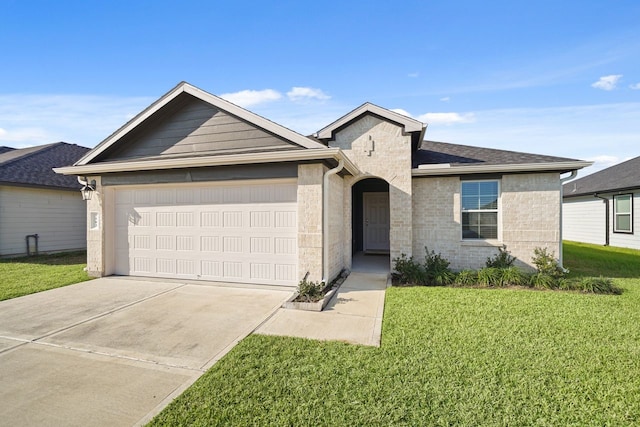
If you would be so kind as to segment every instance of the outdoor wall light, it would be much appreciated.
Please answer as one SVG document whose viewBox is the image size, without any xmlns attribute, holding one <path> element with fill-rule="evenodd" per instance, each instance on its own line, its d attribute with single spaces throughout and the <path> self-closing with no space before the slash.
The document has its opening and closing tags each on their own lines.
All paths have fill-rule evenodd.
<svg viewBox="0 0 640 427">
<path fill-rule="evenodd" d="M 90 182 L 88 182 L 86 176 L 84 179 L 84 185 L 82 189 L 81 190 L 83 200 L 88 201 L 86 200 L 91 200 L 92 196 L 96 189 L 96 182 L 97 181 L 93 180 Z"/>
</svg>

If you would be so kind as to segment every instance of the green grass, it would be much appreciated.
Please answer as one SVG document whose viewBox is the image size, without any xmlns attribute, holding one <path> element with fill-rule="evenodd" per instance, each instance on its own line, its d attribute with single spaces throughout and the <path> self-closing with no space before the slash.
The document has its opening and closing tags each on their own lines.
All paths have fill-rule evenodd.
<svg viewBox="0 0 640 427">
<path fill-rule="evenodd" d="M 340 343 L 253 335 L 244 340 L 152 421 L 152 425 L 449 425 L 625 426 L 640 424 L 640 277 L 614 279 L 626 291 L 619 296 L 504 289 L 495 290 L 441 287 L 394 287 L 387 291 L 381 348 L 371 348 Z M 615 249 L 568 244 L 564 259 L 576 275 L 630 275 L 640 260 L 640 252 L 623 252 L 619 266 L 615 262 Z M 591 263 L 574 259 L 576 252 L 609 266 L 594 271 Z"/>
<path fill-rule="evenodd" d="M 10 258 L 0 259 L 0 301 L 84 281 L 92 279 L 83 270 L 86 266 L 86 252 L 77 252 L 16 258 Z"/>
<path fill-rule="evenodd" d="M 613 247 L 607 247 L 583 243 L 573 242 L 564 242 L 564 267 L 570 269 L 570 276 L 576 277 L 591 276 L 598 276 L 602 275 L 613 278 L 640 278 L 640 251 L 632 249 Z"/>
</svg>

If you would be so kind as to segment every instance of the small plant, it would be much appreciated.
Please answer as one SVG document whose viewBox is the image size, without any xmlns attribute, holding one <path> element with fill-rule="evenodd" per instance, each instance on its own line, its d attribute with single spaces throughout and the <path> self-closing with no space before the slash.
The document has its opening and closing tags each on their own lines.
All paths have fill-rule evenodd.
<svg viewBox="0 0 640 427">
<path fill-rule="evenodd" d="M 470 286 L 475 286 L 477 283 L 477 273 L 472 270 L 463 270 L 457 274 L 453 283 L 456 286 L 461 286 L 465 287 Z"/>
<path fill-rule="evenodd" d="M 408 257 L 403 252 L 400 257 L 393 259 L 395 272 L 391 274 L 395 283 L 402 284 L 422 284 L 425 280 L 425 274 L 422 266 L 415 261 L 412 257 Z"/>
<path fill-rule="evenodd" d="M 554 277 L 544 273 L 539 272 L 532 275 L 530 279 L 530 285 L 535 288 L 540 289 L 554 289 L 558 288 L 558 284 L 559 280 Z"/>
<path fill-rule="evenodd" d="M 478 271 L 477 276 L 477 281 L 478 285 L 484 286 L 488 287 L 501 286 L 501 273 L 500 269 L 489 267 L 485 267 Z"/>
<path fill-rule="evenodd" d="M 507 268 L 511 267 L 517 258 L 512 256 L 509 251 L 506 250 L 506 245 L 498 248 L 499 253 L 492 257 L 487 258 L 486 267 L 495 268 Z"/>
<path fill-rule="evenodd" d="M 426 254 L 424 264 L 425 281 L 424 282 L 425 285 L 438 285 L 440 286 L 452 284 L 456 275 L 449 269 L 450 262 L 439 253 L 436 254 L 435 251 L 429 251 L 427 247 L 425 247 Z"/>
<path fill-rule="evenodd" d="M 614 294 L 618 295 L 622 293 L 622 289 L 616 287 L 611 279 L 600 276 L 601 277 L 584 277 L 579 280 L 575 286 L 576 289 L 586 293 L 607 294 Z"/>
<path fill-rule="evenodd" d="M 500 269 L 501 274 L 501 278 L 500 280 L 503 286 L 522 286 L 528 284 L 528 278 L 526 274 L 516 267 L 509 267 Z"/>
<path fill-rule="evenodd" d="M 318 282 L 308 281 L 306 275 L 305 278 L 300 281 L 298 285 L 298 299 L 302 301 L 309 302 L 316 302 L 323 298 L 325 284 L 322 282 Z"/>
<path fill-rule="evenodd" d="M 547 248 L 536 247 L 534 250 L 534 257 L 532 258 L 532 262 L 535 266 L 538 273 L 550 276 L 556 279 L 559 279 L 565 276 L 566 272 L 560 266 L 553 252 L 549 253 Z"/>
</svg>

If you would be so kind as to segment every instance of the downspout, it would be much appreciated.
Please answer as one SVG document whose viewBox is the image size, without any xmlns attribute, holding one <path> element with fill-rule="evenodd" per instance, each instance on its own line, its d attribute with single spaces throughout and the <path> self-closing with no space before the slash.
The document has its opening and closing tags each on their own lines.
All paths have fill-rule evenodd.
<svg viewBox="0 0 640 427">
<path fill-rule="evenodd" d="M 559 263 L 560 267 L 563 267 L 563 223 L 562 225 L 563 217 L 563 184 L 568 181 L 575 178 L 577 175 L 578 170 L 572 170 L 569 176 L 560 179 L 560 219 L 561 225 L 560 223 L 559 238 L 560 244 Z"/>
<path fill-rule="evenodd" d="M 605 204 L 605 217 L 606 215 L 605 222 L 605 246 L 609 246 L 610 242 L 610 231 L 609 233 L 610 225 L 610 208 L 609 201 L 610 200 L 605 197 L 600 196 L 596 193 L 594 193 L 594 197 L 602 200 Z"/>
<path fill-rule="evenodd" d="M 329 177 L 338 173 L 344 168 L 344 162 L 341 157 L 336 167 L 325 172 L 323 179 L 323 226 L 322 230 L 323 242 L 323 257 L 322 261 L 323 269 L 323 276 L 322 280 L 325 284 L 329 283 L 329 231 L 328 233 L 329 225 L 329 216 L 328 212 L 329 208 Z"/>
</svg>

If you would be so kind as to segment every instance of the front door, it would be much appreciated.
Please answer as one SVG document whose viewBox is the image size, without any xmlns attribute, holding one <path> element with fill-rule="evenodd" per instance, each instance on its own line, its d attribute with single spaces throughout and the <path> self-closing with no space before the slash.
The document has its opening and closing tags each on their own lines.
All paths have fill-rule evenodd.
<svg viewBox="0 0 640 427">
<path fill-rule="evenodd" d="M 388 253 L 390 248 L 389 237 L 390 224 L 389 215 L 389 193 L 385 192 L 365 192 L 363 195 L 363 248 L 364 252 L 371 252 Z"/>
</svg>

